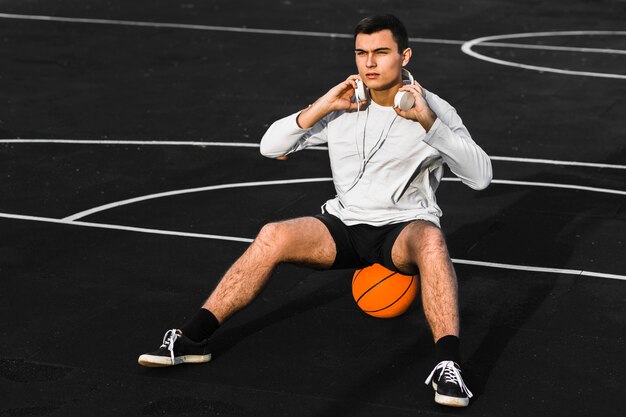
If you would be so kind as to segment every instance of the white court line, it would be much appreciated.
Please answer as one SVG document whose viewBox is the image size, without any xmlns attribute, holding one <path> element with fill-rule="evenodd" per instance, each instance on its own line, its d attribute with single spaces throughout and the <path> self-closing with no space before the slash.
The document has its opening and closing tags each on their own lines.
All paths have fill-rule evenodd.
<svg viewBox="0 0 626 417">
<path fill-rule="evenodd" d="M 580 270 L 566 269 L 539 267 L 529 266 L 499 263 L 478 261 L 459 259 L 452 259 L 453 263 L 495 268 L 533 272 L 537 272 L 559 274 L 574 275 L 594 277 L 613 279 L 622 280 L 626 280 L 626 276 L 622 275 L 602 273 Z"/>
<path fill-rule="evenodd" d="M 221 26 L 177 23 L 123 20 L 68 17 L 53 16 L 0 13 L 0 18 L 22 20 L 28 20 L 73 23 L 94 24 L 143 27 L 160 28 L 167 28 L 211 31 L 279 35 L 338 38 L 352 39 L 354 34 L 328 32 L 287 30 Z M 619 54 L 626 54 L 626 51 L 612 49 L 557 46 L 547 45 L 537 45 L 497 42 L 481 42 L 481 46 L 528 49 L 549 50 L 594 53 Z M 432 38 L 410 37 L 409 42 L 459 45 L 463 45 L 467 41 Z"/>
<path fill-rule="evenodd" d="M 540 50 L 560 51 L 567 52 L 598 53 L 609 54 L 626 54 L 626 50 L 602 48 L 575 47 L 534 44 L 507 43 L 503 42 L 484 42 L 486 43 L 481 43 L 477 46 L 501 47 L 510 49 L 511 48 L 523 49 Z"/>
<path fill-rule="evenodd" d="M 513 185 L 539 187 L 565 189 L 569 189 L 592 192 L 621 195 L 626 195 L 626 191 L 621 190 L 593 187 L 568 184 L 524 181 L 492 179 L 491 183 L 494 184 Z M 461 182 L 461 179 L 456 177 L 444 177 L 441 181 L 456 182 Z"/>
<path fill-rule="evenodd" d="M 63 220 L 71 222 L 87 216 L 121 206 L 158 198 L 168 197 L 178 195 L 215 190 L 261 186 L 276 185 L 292 184 L 316 182 L 325 182 L 332 181 L 332 178 L 324 177 L 320 178 L 309 178 L 286 180 L 258 181 L 254 182 L 234 183 L 176 190 L 142 196 L 111 203 L 96 207 L 65 217 Z"/>
<path fill-rule="evenodd" d="M 78 221 L 74 221 L 62 219 L 6 213 L 0 213 L 0 218 L 50 223 L 77 226 L 96 228 L 118 230 L 135 232 L 153 234 L 173 236 L 200 238 L 231 241 L 244 242 L 250 243 L 253 239 L 220 235 L 193 233 L 158 229 L 144 228 L 129 226 L 90 222 Z"/>
<path fill-rule="evenodd" d="M 622 54 L 626 51 L 600 48 L 577 48 L 545 45 L 533 45 L 513 43 L 489 42 L 494 40 L 544 36 L 599 35 L 625 35 L 625 31 L 562 31 L 560 32 L 543 32 L 488 36 L 467 41 L 430 38 L 408 38 L 411 42 L 459 45 L 464 53 L 478 59 L 496 64 L 544 72 L 549 72 L 561 74 L 605 78 L 626 79 L 626 75 L 618 74 L 582 71 L 564 70 L 548 67 L 529 65 L 489 57 L 472 50 L 475 45 L 485 46 L 547 50 L 564 50 L 583 52 L 617 54 Z M 53 16 L 0 13 L 0 18 L 11 19 L 90 24 L 113 25 L 158 28 L 169 28 L 227 32 L 318 37 L 342 38 L 353 39 L 353 34 L 326 32 L 282 30 L 190 24 L 159 22 L 133 21 L 125 20 L 63 17 Z"/>
<path fill-rule="evenodd" d="M 523 33 L 488 36 L 474 39 L 464 43 L 461 48 L 464 53 L 480 60 L 500 65 L 508 66 L 543 72 L 548 72 L 567 75 L 587 76 L 603 78 L 626 79 L 626 75 L 622 74 L 591 72 L 585 71 L 575 71 L 542 66 L 531 65 L 494 58 L 476 52 L 472 48 L 476 46 L 481 46 L 496 40 L 540 37 L 561 36 L 580 36 L 595 35 L 622 36 L 626 35 L 626 31 L 556 31 L 554 32 L 539 32 Z"/>
<path fill-rule="evenodd" d="M 110 203 L 85 210 L 71 215 L 64 218 L 65 221 L 74 221 L 96 213 L 123 206 L 149 200 L 185 194 L 217 190 L 248 187 L 304 183 L 315 182 L 329 182 L 333 179 L 329 177 L 323 177 L 319 178 L 308 178 L 285 180 L 279 180 L 248 182 L 223 184 L 185 189 L 174 190 L 141 196 Z M 622 195 L 626 195 L 626 191 L 566 184 L 501 180 L 493 179 L 491 183 L 498 184 L 542 187 L 568 189 Z M 456 182 L 462 181 L 455 177 L 444 177 L 441 181 Z"/>
<path fill-rule="evenodd" d="M 113 208 L 153 199 L 185 194 L 206 191 L 254 186 L 288 184 L 309 182 L 332 181 L 332 178 L 311 178 L 305 179 L 266 181 L 224 184 L 187 189 L 175 190 L 142 196 L 111 203 L 96 207 L 67 216 L 64 220 L 72 221 Z M 626 191 L 613 189 L 585 186 L 569 184 L 492 179 L 493 184 L 513 185 L 576 190 L 619 195 L 626 195 Z M 53 140 L 53 143 L 68 143 L 83 144 L 87 141 L 91 144 L 117 144 L 158 145 L 162 144 L 173 145 L 212 146 L 235 146 L 258 147 L 258 144 L 244 143 L 210 142 L 179 142 L 171 141 L 167 142 L 149 141 L 99 141 Z M 441 181 L 460 182 L 460 178 L 452 177 L 444 177 Z M 534 160 L 530 162 L 555 163 L 558 161 L 540 160 Z M 48 143 L 50 140 L 34 140 L 38 143 Z M 577 163 L 586 166 L 592 166 L 588 163 Z M 5 142 L 14 140 L 0 140 L 0 143 Z M 21 143 L 25 140 L 17 139 Z M 322 147 L 316 149 L 328 149 Z M 569 161 L 569 165 L 575 164 Z M 622 166 L 616 166 L 619 170 Z"/>
<path fill-rule="evenodd" d="M 37 15 L 31 15 L 0 13 L 0 18 L 10 19 L 43 21 L 73 23 L 79 23 L 142 27 L 184 29 L 193 30 L 244 33 L 275 35 L 283 35 L 316 37 L 353 39 L 353 34 L 327 32 L 284 30 L 268 29 L 206 25 L 176 23 L 139 21 L 108 19 L 80 18 Z M 464 41 L 458 40 L 452 40 L 429 38 L 413 37 L 408 39 L 412 42 L 443 44 L 463 45 Z"/>
<path fill-rule="evenodd" d="M 332 178 L 313 178 L 307 179 L 269 181 L 224 184 L 187 189 L 175 190 L 142 196 L 103 205 L 73 214 L 64 219 L 68 221 L 77 220 L 84 217 L 113 208 L 153 199 L 198 192 L 253 186 L 273 185 L 308 182 L 332 181 Z M 105 140 L 89 141 L 67 140 L 9 140 L 3 139 L 0 143 L 5 143 L 13 141 L 19 141 L 19 143 L 52 143 L 92 144 L 157 145 L 163 144 L 171 146 L 180 145 L 203 146 L 241 146 L 258 148 L 259 144 L 243 143 L 213 142 L 179 142 L 171 141 L 167 142 L 149 141 L 113 141 Z M 564 189 L 620 195 L 626 195 L 626 191 L 613 189 L 567 184 L 493 179 L 492 184 L 512 185 Z M 592 165 L 588 163 L 579 163 L 569 162 L 568 165 L 594 166 L 607 165 L 603 164 Z M 452 177 L 444 177 L 441 181 L 460 182 L 460 178 Z M 541 160 L 534 159 L 530 162 L 553 163 L 555 164 L 559 161 Z M 309 149 L 328 149 L 324 147 L 315 147 Z M 607 166 L 613 168 L 624 169 L 619 166 Z M 514 159 L 519 162 L 520 158 Z M 508 158 L 510 161 L 515 158 Z"/>
<path fill-rule="evenodd" d="M 614 164 L 595 163 L 559 160 L 541 159 L 533 158 L 507 157 L 503 156 L 490 156 L 490 159 L 495 161 L 516 162 L 526 163 L 547 164 L 552 165 L 575 166 L 596 168 L 600 168 L 619 169 L 624 170 L 626 169 L 626 165 Z"/>
<path fill-rule="evenodd" d="M 215 142 L 193 141 L 156 141 L 134 140 L 89 140 L 67 139 L 0 139 L 0 144 L 64 144 L 93 145 L 110 145 L 165 146 L 190 146 L 209 147 L 213 146 L 230 147 L 240 147 L 259 148 L 259 143 L 239 142 Z M 618 169 L 626 170 L 626 165 L 597 163 L 546 159 L 496 156 L 490 156 L 490 160 L 499 161 L 529 163 L 572 166 L 599 168 Z M 317 146 L 306 149 L 309 150 L 328 150 L 327 146 Z"/>
<path fill-rule="evenodd" d="M 239 142 L 216 142 L 194 141 L 162 141 L 130 140 L 88 140 L 66 139 L 0 139 L 0 143 L 9 144 L 67 144 L 90 145 L 127 145 L 150 146 L 190 146 L 209 147 L 213 146 L 226 147 L 242 147 L 259 148 L 259 143 Z"/>
<path fill-rule="evenodd" d="M 126 231 L 151 234 L 184 237 L 231 241 L 250 243 L 254 239 L 220 235 L 193 233 L 156 229 L 134 227 L 119 225 L 89 222 L 79 221 L 71 221 L 46 217 L 22 215 L 6 213 L 0 213 L 0 218 L 58 224 L 83 227 Z M 626 275 L 609 274 L 591 271 L 567 269 L 549 268 L 478 261 L 459 259 L 452 259 L 453 263 L 504 269 L 557 274 L 566 274 L 618 280 L 626 280 Z"/>
<path fill-rule="evenodd" d="M 201 25 L 114 20 L 104 19 L 93 19 L 11 14 L 0 13 L 0 18 L 80 23 L 84 23 L 165 28 L 171 28 L 264 34 L 307 36 L 351 39 L 354 35 L 348 34 L 302 31 L 274 30 Z M 558 70 L 550 68 L 532 66 L 491 59 L 471 51 L 471 47 L 475 45 L 520 48 L 555 50 L 576 50 L 580 52 L 605 53 L 624 53 L 624 51 L 616 50 L 588 48 L 570 48 L 554 46 L 537 46 L 511 43 L 507 44 L 498 42 L 490 45 L 486 38 L 495 38 L 502 39 L 502 37 L 485 37 L 466 42 L 462 41 L 424 38 L 409 38 L 413 42 L 452 44 L 462 44 L 463 51 L 469 55 L 495 63 L 564 74 L 587 75 L 611 78 L 626 78 L 617 74 L 611 74 Z M 25 220 L 42 221 L 88 227 L 93 227 L 170 235 L 251 242 L 251 239 L 224 236 L 189 233 L 104 224 L 0 213 L 0 217 Z M 572 274 L 626 280 L 626 276 L 585 271 L 581 271 L 502 264 L 454 259 L 454 262 L 501 268 Z M 223 145 L 208 145 L 204 142 L 186 142 L 195 146 L 225 146 Z M 534 159 L 533 163 L 553 163 L 546 160 Z M 552 186 L 556 184 L 534 183 L 539 186 Z M 588 187 L 582 187 L 589 190 L 607 190 Z M 111 144 L 119 144 L 118 141 L 110 141 Z M 585 163 L 585 166 L 600 166 Z M 128 144 L 148 144 L 137 142 Z M 55 143 L 74 143 L 59 141 Z M 569 161 L 568 165 L 577 164 Z M 566 186 L 562 188 L 568 188 L 577 186 Z M 241 146 L 252 146 L 247 143 Z M 102 144 L 108 141 L 98 141 Z M 509 181 L 508 183 L 523 183 Z M 503 161 L 505 157 L 499 157 Z M 181 144 L 178 142 L 170 144 Z M 519 157 L 514 160 L 519 161 Z"/>
</svg>

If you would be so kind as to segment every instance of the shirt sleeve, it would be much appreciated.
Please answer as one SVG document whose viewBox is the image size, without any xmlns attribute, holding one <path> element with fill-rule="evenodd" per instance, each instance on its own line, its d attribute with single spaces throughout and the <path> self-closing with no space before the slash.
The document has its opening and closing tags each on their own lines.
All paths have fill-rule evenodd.
<svg viewBox="0 0 626 417">
<path fill-rule="evenodd" d="M 297 117 L 300 112 L 298 112 L 278 120 L 272 124 L 266 132 L 261 140 L 260 147 L 260 151 L 263 156 L 274 158 L 290 154 L 309 147 L 321 144 L 327 143 L 327 134 L 328 118 L 323 118 L 310 128 L 306 129 L 301 128 L 297 123 Z"/>
<path fill-rule="evenodd" d="M 490 184 L 492 177 L 492 167 L 490 158 L 473 140 L 456 111 L 450 104 L 435 94 L 425 90 L 425 98 L 433 112 L 437 115 L 437 119 L 425 137 L 424 142 L 436 149 L 441 154 L 444 161 L 455 175 L 465 184 L 474 189 L 480 190 L 485 188 Z"/>
</svg>

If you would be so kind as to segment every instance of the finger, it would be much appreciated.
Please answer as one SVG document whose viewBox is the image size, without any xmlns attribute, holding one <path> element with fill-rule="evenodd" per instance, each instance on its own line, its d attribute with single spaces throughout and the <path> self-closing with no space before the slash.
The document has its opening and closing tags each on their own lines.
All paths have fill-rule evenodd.
<svg viewBox="0 0 626 417">
<path fill-rule="evenodd" d="M 353 74 L 348 77 L 346 81 L 347 82 L 350 84 L 353 89 L 357 89 L 357 85 L 356 81 L 359 80 L 360 80 L 360 76 L 357 74 Z"/>
<path fill-rule="evenodd" d="M 406 115 L 408 113 L 402 110 L 398 107 L 393 107 L 393 108 L 398 116 L 405 118 L 407 118 Z"/>
<path fill-rule="evenodd" d="M 424 89 L 420 89 L 420 86 L 416 85 L 406 84 L 407 85 L 403 85 L 398 91 L 404 91 L 415 92 L 418 94 L 422 94 L 423 90 Z"/>
<path fill-rule="evenodd" d="M 415 99 L 416 101 L 422 99 L 424 99 L 423 89 L 421 89 L 419 85 L 406 85 L 402 88 L 398 90 L 401 91 L 406 91 L 411 93 Z"/>
<path fill-rule="evenodd" d="M 420 95 L 424 96 L 424 88 L 418 82 L 414 80 L 414 84 L 412 85 L 416 86 L 418 91 Z"/>
<path fill-rule="evenodd" d="M 347 93 L 351 91 L 354 92 L 357 83 L 349 78 L 332 88 L 331 90 L 336 97 L 340 97 Z"/>
<path fill-rule="evenodd" d="M 358 102 L 358 104 L 355 102 L 351 102 L 349 105 L 349 109 L 347 110 L 363 110 L 367 104 L 368 103 L 367 100 L 362 100 Z"/>
</svg>

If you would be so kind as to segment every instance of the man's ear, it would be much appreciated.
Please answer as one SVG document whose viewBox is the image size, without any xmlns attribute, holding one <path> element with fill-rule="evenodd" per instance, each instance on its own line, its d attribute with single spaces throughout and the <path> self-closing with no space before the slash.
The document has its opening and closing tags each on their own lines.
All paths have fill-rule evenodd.
<svg viewBox="0 0 626 417">
<path fill-rule="evenodd" d="M 403 62 L 402 60 L 402 65 L 403 67 L 407 65 L 409 62 L 411 58 L 412 54 L 412 50 L 411 48 L 407 48 L 402 52 Z"/>
</svg>

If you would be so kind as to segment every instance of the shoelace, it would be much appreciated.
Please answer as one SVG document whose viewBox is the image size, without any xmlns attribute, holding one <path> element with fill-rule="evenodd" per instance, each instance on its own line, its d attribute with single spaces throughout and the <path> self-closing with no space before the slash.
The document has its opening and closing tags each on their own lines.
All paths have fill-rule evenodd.
<svg viewBox="0 0 626 417">
<path fill-rule="evenodd" d="M 178 333 L 177 329 L 171 329 L 165 333 L 161 347 L 166 348 L 170 351 L 171 360 L 173 365 L 175 364 L 174 353 L 174 345 L 176 340 L 182 336 Z"/>
<path fill-rule="evenodd" d="M 457 384 L 460 388 L 461 392 L 465 392 L 468 396 L 468 398 L 472 398 L 474 396 L 471 392 L 467 387 L 464 382 L 461 376 L 460 371 L 457 366 L 453 361 L 442 361 L 436 366 L 427 378 L 425 382 L 426 385 L 430 384 L 433 378 L 436 371 L 441 370 L 438 380 L 444 378 L 444 382 L 449 382 Z"/>
</svg>

